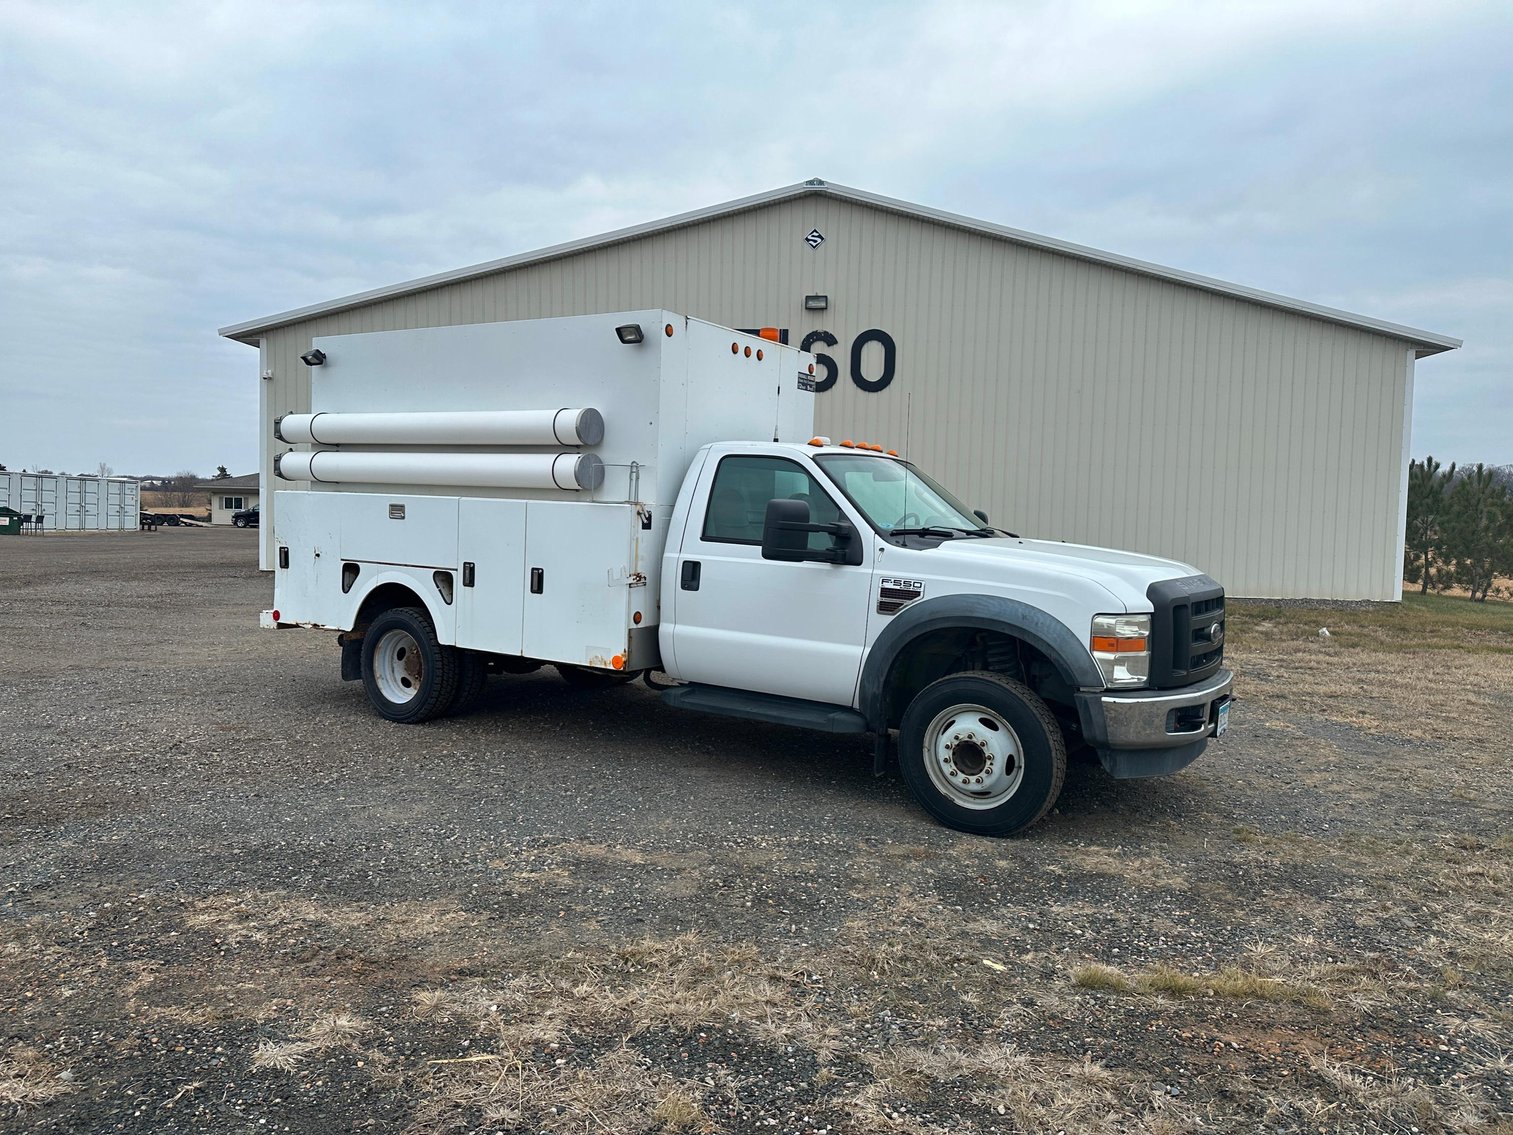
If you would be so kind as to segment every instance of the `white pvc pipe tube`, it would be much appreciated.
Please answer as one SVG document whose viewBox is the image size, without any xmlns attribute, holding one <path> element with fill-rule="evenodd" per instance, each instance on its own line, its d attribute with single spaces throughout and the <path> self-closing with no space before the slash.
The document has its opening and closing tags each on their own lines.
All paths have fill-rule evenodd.
<svg viewBox="0 0 1513 1135">
<path fill-rule="evenodd" d="M 275 422 L 275 436 L 288 443 L 331 444 L 494 446 L 544 445 L 595 446 L 602 441 L 604 429 L 602 414 L 595 408 L 566 408 L 555 410 L 371 412 L 367 413 L 327 412 L 284 415 Z"/>
<path fill-rule="evenodd" d="M 275 472 L 281 479 L 339 483 L 553 489 L 575 491 L 596 489 L 604 479 L 604 466 L 598 455 L 578 453 L 538 454 L 490 454 L 320 451 L 311 453 L 288 451 L 275 458 Z"/>
</svg>

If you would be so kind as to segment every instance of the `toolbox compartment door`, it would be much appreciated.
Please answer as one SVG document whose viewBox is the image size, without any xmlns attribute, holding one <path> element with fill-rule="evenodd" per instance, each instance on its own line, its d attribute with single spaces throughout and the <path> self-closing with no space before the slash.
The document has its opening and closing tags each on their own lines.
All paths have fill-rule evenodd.
<svg viewBox="0 0 1513 1135">
<path fill-rule="evenodd" d="M 620 504 L 527 501 L 523 654 L 536 658 L 610 669 L 614 655 L 627 656 L 633 595 L 644 605 L 654 602 L 637 557 L 641 530 L 635 506 Z M 637 607 L 646 619 L 652 609 Z"/>
<path fill-rule="evenodd" d="M 459 574 L 455 591 L 457 598 L 456 644 L 463 648 L 513 655 L 522 654 L 523 605 L 527 587 L 525 564 L 527 502 L 521 500 L 464 498 L 459 501 L 458 524 Z"/>
</svg>

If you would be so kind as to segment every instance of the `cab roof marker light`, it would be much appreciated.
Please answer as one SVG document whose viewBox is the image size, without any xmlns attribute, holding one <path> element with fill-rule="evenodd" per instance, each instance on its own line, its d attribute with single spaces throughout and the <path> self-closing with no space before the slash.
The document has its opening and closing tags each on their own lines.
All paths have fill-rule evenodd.
<svg viewBox="0 0 1513 1135">
<path fill-rule="evenodd" d="M 900 456 L 899 451 L 892 449 L 886 451 L 889 456 L 897 457 Z"/>
<path fill-rule="evenodd" d="M 846 448 L 857 448 L 856 443 L 853 441 L 848 439 L 840 442 L 839 445 Z"/>
<path fill-rule="evenodd" d="M 822 447 L 831 445 L 831 441 L 828 437 L 822 436 L 817 436 L 810 439 L 808 443 L 811 446 Z"/>
</svg>

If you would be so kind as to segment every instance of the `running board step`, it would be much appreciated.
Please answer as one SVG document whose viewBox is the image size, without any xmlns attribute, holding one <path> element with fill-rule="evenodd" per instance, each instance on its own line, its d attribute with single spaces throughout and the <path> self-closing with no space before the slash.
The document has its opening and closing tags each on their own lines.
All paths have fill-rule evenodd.
<svg viewBox="0 0 1513 1135">
<path fill-rule="evenodd" d="M 665 690 L 660 695 L 664 702 L 677 708 L 725 716 L 757 720 L 833 733 L 860 733 L 868 731 L 865 718 L 856 710 L 818 702 L 706 685 L 688 684 Z"/>
</svg>

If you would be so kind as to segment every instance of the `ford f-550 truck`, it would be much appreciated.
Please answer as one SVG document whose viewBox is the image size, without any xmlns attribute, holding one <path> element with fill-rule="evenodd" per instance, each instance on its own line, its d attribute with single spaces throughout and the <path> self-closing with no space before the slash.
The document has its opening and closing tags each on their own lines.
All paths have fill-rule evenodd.
<svg viewBox="0 0 1513 1135">
<path fill-rule="evenodd" d="M 473 701 L 491 673 L 516 674 L 550 663 L 580 686 L 655 674 L 664 700 L 675 707 L 842 733 L 874 733 L 879 772 L 895 733 L 900 773 L 925 810 L 960 831 L 1004 836 L 1032 825 L 1052 806 L 1063 784 L 1068 743 L 1090 746 L 1115 778 L 1166 775 L 1187 765 L 1227 726 L 1232 675 L 1223 667 L 1223 588 L 1188 565 L 1146 555 L 1022 538 L 991 525 L 905 458 L 876 444 L 813 436 L 814 358 L 776 342 L 663 311 L 639 312 L 324 337 L 312 344 L 312 409 L 279 418 L 279 477 L 311 486 L 275 494 L 276 594 L 263 624 L 339 631 L 342 678 L 362 681 L 374 709 L 393 722 L 420 723 Z"/>
</svg>

